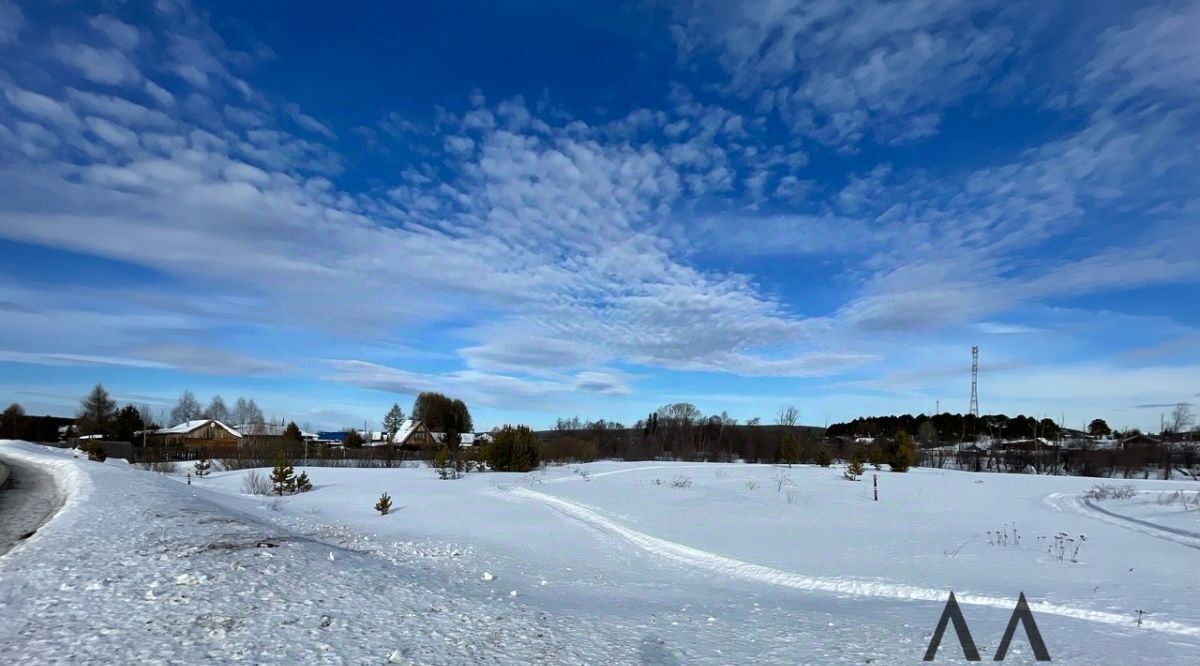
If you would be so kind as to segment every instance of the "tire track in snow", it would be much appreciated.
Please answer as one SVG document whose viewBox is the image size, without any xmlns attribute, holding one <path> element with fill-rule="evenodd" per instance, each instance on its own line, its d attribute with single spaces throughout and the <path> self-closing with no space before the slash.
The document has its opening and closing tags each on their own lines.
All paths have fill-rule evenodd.
<svg viewBox="0 0 1200 666">
<path fill-rule="evenodd" d="M 1066 508 L 1118 527 L 1187 547 L 1200 550 L 1200 533 L 1171 527 L 1124 515 L 1102 507 L 1086 498 L 1080 493 L 1051 493 L 1046 499 L 1047 503 L 1060 510 Z M 1145 493 L 1156 491 L 1139 491 Z"/>
<path fill-rule="evenodd" d="M 946 590 L 875 580 L 864 580 L 845 577 L 828 577 L 808 576 L 747 562 L 652 536 L 624 526 L 587 507 L 524 487 L 516 487 L 511 490 L 516 495 L 546 504 L 554 509 L 591 527 L 620 537 L 637 547 L 651 553 L 696 569 L 756 582 L 806 591 L 910 601 L 944 602 L 948 594 Z M 1031 602 L 1030 607 L 1035 612 L 1103 624 L 1131 627 L 1135 621 L 1130 616 L 1045 602 Z M 955 592 L 959 604 L 997 608 L 1009 611 L 1016 605 L 1016 599 Z M 1200 637 L 1200 627 L 1173 621 L 1142 619 L 1142 628 L 1173 634 Z"/>
</svg>

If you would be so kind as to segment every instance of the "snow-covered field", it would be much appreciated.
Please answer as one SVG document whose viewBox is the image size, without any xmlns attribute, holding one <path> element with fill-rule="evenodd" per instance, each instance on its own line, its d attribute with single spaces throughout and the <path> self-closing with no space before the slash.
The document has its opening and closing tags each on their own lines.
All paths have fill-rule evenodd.
<svg viewBox="0 0 1200 666">
<path fill-rule="evenodd" d="M 600 463 L 552 468 L 531 474 L 482 473 L 440 482 L 431 469 L 306 469 L 316 488 L 274 503 L 240 494 L 244 472 L 219 472 L 188 487 L 181 476 L 162 476 L 115 461 L 100 464 L 30 444 L 2 443 L 0 457 L 39 463 L 53 472 L 67 498 L 61 513 L 0 560 L 0 652 L 19 663 L 90 662 L 412 663 L 907 664 L 921 660 L 950 590 L 954 590 L 985 660 L 991 659 L 1019 593 L 1026 594 L 1055 663 L 1185 663 L 1200 650 L 1199 510 L 1166 494 L 1200 490 L 1194 482 L 1132 481 L 1139 492 L 1127 499 L 1089 500 L 1083 496 L 1096 479 L 979 474 L 919 469 L 907 474 L 879 473 L 880 502 L 872 501 L 870 478 L 848 483 L 837 468 L 671 463 Z M 1033 663 L 1023 632 L 1019 629 L 1006 662 Z M 950 630 L 938 654 L 939 663 L 961 662 L 962 654 Z M 372 507 L 382 490 L 394 498 L 393 514 L 382 518 Z"/>
</svg>

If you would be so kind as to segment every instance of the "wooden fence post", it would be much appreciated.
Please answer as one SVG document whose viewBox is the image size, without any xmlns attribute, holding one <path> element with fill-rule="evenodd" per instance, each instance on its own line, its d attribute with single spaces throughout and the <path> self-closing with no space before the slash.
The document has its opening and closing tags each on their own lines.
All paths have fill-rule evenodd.
<svg viewBox="0 0 1200 666">
<path fill-rule="evenodd" d="M 873 478 L 874 501 L 878 501 L 878 474 L 874 472 Z"/>
</svg>

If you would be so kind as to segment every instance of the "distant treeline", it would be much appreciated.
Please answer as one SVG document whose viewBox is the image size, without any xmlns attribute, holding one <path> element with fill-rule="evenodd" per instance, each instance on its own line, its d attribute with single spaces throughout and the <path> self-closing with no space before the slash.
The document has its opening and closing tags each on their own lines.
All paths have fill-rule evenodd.
<svg viewBox="0 0 1200 666">
<path fill-rule="evenodd" d="M 1048 418 L 1039 419 L 1022 415 L 1012 417 L 1002 414 L 983 415 L 977 418 L 970 414 L 943 413 L 933 415 L 913 414 L 862 417 L 843 423 L 836 423 L 828 427 L 826 433 L 827 437 L 893 437 L 897 432 L 904 431 L 926 444 L 936 441 L 947 442 L 972 441 L 984 435 L 1009 439 L 1031 439 L 1039 437 L 1051 440 L 1058 439 L 1064 430 L 1058 423 Z M 1094 419 L 1088 429 L 1091 434 L 1099 436 L 1108 435 L 1113 432 L 1102 419 Z"/>
<path fill-rule="evenodd" d="M 74 419 L 50 416 L 28 416 L 20 405 L 12 404 L 0 414 L 0 439 L 15 439 L 39 442 L 57 442 L 59 438 L 59 428 L 63 426 L 70 426 Z"/>
</svg>

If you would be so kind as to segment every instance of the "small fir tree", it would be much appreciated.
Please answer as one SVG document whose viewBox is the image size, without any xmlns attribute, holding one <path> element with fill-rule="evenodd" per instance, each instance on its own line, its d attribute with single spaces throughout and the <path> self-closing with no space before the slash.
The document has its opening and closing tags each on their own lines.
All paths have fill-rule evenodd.
<svg viewBox="0 0 1200 666">
<path fill-rule="evenodd" d="M 307 473 L 302 471 L 295 479 L 295 488 L 297 492 L 306 492 L 312 489 L 312 485 L 307 475 Z"/>
<path fill-rule="evenodd" d="M 817 451 L 815 460 L 818 465 L 822 467 L 829 467 L 832 463 L 832 456 L 827 446 L 820 446 Z"/>
<path fill-rule="evenodd" d="M 455 464 L 451 457 L 448 447 L 444 445 L 439 447 L 434 456 L 433 461 L 433 466 L 437 470 L 439 478 L 443 480 L 450 480 L 458 478 L 458 472 Z"/>
<path fill-rule="evenodd" d="M 276 464 L 271 475 L 271 480 L 273 484 L 273 489 L 276 494 L 281 496 L 286 493 L 294 492 L 296 485 L 293 466 L 287 460 L 282 450 L 278 456 Z"/>
<path fill-rule="evenodd" d="M 386 492 L 383 492 L 380 498 L 374 507 L 381 515 L 386 516 L 390 511 L 392 504 L 390 497 Z"/>
<path fill-rule="evenodd" d="M 888 461 L 891 471 L 900 473 L 907 472 L 916 460 L 917 453 L 915 445 L 911 437 L 905 431 L 901 430 L 896 435 L 891 454 Z"/>
<path fill-rule="evenodd" d="M 852 454 L 851 459 L 847 467 L 845 474 L 846 478 L 850 480 L 857 480 L 864 472 L 864 457 L 861 450 L 856 449 Z"/>
</svg>

